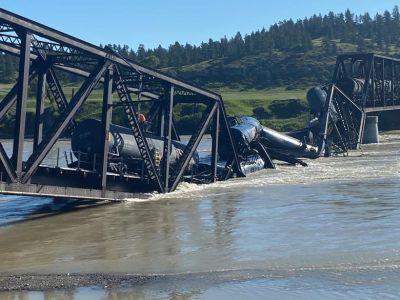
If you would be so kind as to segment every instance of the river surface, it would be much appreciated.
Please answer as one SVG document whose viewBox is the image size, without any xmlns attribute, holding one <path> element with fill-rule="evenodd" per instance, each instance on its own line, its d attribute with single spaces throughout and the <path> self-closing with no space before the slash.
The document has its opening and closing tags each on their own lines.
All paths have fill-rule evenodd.
<svg viewBox="0 0 400 300">
<path fill-rule="evenodd" d="M 146 194 L 123 203 L 93 206 L 77 209 L 74 203 L 49 199 L 8 196 L 0 196 L 0 274 L 102 273 L 155 274 L 168 276 L 135 286 L 122 286 L 117 288 L 95 287 L 39 292 L 14 292 L 0 293 L 0 299 L 290 299 L 400 299 L 400 133 L 382 135 L 382 144 L 365 146 L 348 157 L 333 157 L 310 161 L 308 168 L 279 165 L 277 170 L 264 170 L 247 177 L 209 185 L 182 184 L 177 191 L 168 195 Z M 207 142 L 201 147 L 208 148 Z"/>
</svg>

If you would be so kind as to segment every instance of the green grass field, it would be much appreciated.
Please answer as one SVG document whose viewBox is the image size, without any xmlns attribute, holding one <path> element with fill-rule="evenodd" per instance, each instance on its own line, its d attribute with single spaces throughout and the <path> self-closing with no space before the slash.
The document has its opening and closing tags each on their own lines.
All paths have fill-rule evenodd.
<svg viewBox="0 0 400 300">
<path fill-rule="evenodd" d="M 222 95 L 228 115 L 233 116 L 252 116 L 254 107 L 268 107 L 272 102 L 277 100 L 298 99 L 305 102 L 306 89 L 299 89 L 289 90 L 282 87 L 277 88 L 258 90 L 237 90 L 225 88 L 219 89 L 214 89 L 214 91 Z M 308 114 L 299 114 L 298 116 L 290 118 L 280 118 L 272 115 L 269 119 L 260 119 L 261 123 L 277 130 L 288 130 L 303 127 L 308 118 Z M 91 94 L 83 107 L 77 120 L 89 118 L 100 118 L 101 114 L 102 89 L 95 89 Z M 35 98 L 31 93 L 27 103 L 27 114 L 34 114 L 35 108 Z M 79 87 L 68 85 L 64 87 L 64 93 L 69 100 L 72 97 L 73 93 L 77 91 Z M 12 87 L 12 84 L 0 84 L 0 96 L 2 99 Z M 50 102 L 47 98 L 46 103 L 46 107 L 52 106 Z M 15 105 L 11 108 L 11 112 L 15 109 Z M 9 126 L 2 127 L 6 130 Z"/>
<path fill-rule="evenodd" d="M 216 92 L 222 95 L 227 111 L 229 115 L 239 116 L 244 115 L 252 115 L 255 107 L 263 106 L 267 106 L 275 100 L 300 99 L 305 101 L 305 98 L 307 90 L 305 89 L 286 90 L 286 88 L 272 88 L 274 89 L 254 90 L 238 90 L 224 89 L 216 90 Z"/>
</svg>

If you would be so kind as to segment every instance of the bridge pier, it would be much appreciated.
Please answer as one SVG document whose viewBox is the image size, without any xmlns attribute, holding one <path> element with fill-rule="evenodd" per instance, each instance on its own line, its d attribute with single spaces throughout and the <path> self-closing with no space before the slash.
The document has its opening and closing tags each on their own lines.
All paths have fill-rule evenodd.
<svg viewBox="0 0 400 300">
<path fill-rule="evenodd" d="M 365 125 L 363 137 L 363 144 L 370 144 L 379 143 L 379 139 L 378 120 L 378 116 L 367 116 L 365 121 Z"/>
</svg>

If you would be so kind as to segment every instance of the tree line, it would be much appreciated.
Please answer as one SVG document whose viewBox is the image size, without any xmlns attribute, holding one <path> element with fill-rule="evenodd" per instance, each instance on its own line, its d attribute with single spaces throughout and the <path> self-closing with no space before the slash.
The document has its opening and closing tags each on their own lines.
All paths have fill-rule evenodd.
<svg viewBox="0 0 400 300">
<path fill-rule="evenodd" d="M 368 12 L 362 15 L 356 15 L 348 9 L 343 13 L 336 14 L 331 12 L 326 15 L 321 14 L 295 21 L 291 19 L 282 21 L 271 26 L 267 29 L 264 28 L 243 36 L 240 32 L 230 38 L 224 37 L 219 40 L 209 40 L 198 45 L 174 43 L 167 48 L 160 46 L 154 49 L 147 49 L 142 44 L 135 50 L 126 45 L 107 45 L 115 51 L 127 57 L 155 68 L 178 67 L 195 64 L 200 62 L 222 58 L 231 59 L 239 59 L 246 56 L 262 53 L 267 53 L 271 54 L 275 51 L 283 51 L 299 53 L 304 53 L 313 49 L 312 39 L 322 38 L 322 46 L 331 52 L 335 53 L 335 44 L 332 40 L 343 42 L 357 43 L 360 52 L 366 49 L 367 44 L 374 45 L 380 49 L 384 49 L 394 45 L 400 46 L 400 16 L 399 7 L 395 6 L 392 10 L 371 16 Z M 2 54 L 0 58 L 0 83 L 8 83 L 15 80 L 18 67 L 18 59 Z"/>
<path fill-rule="evenodd" d="M 264 28 L 243 36 L 239 31 L 233 38 L 224 37 L 215 41 L 211 39 L 198 45 L 182 44 L 176 42 L 167 48 L 160 46 L 154 49 L 146 49 L 144 45 L 140 45 L 136 51 L 127 46 L 115 45 L 108 45 L 113 49 L 126 56 L 138 61 L 156 68 L 177 67 L 194 64 L 207 60 L 222 58 L 229 58 L 236 59 L 246 56 L 264 52 L 281 51 L 307 52 L 313 48 L 312 39 L 323 38 L 324 47 L 329 47 L 329 40 L 337 40 L 344 42 L 356 43 L 361 51 L 367 41 L 382 49 L 392 44 L 400 45 L 400 16 L 399 7 L 395 6 L 391 12 L 387 10 L 382 14 L 372 16 L 368 13 L 361 15 L 356 15 L 348 9 L 343 13 L 336 14 L 332 12 L 322 16 L 321 14 L 295 21 L 291 19 L 282 21 L 273 25 L 268 29 Z"/>
</svg>

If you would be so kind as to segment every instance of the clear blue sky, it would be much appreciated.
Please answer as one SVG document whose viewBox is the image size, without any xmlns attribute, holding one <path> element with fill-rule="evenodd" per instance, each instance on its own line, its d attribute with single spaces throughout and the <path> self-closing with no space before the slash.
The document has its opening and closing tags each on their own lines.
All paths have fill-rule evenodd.
<svg viewBox="0 0 400 300">
<path fill-rule="evenodd" d="M 291 18 L 295 20 L 320 13 L 324 14 L 330 11 L 343 12 L 347 8 L 358 14 L 368 12 L 373 15 L 386 9 L 391 11 L 398 1 L 386 0 L 336 0 L 330 1 L 318 0 L 207 0 L 59 0 L 0 0 L 0 7 L 68 33 L 95 44 L 126 44 L 135 49 L 142 43 L 147 48 L 153 48 L 160 44 L 165 47 L 176 41 L 183 43 L 199 44 L 209 38 L 218 39 L 224 36 L 231 37 L 238 31 L 244 34 L 269 26 L 282 20 Z"/>
</svg>

